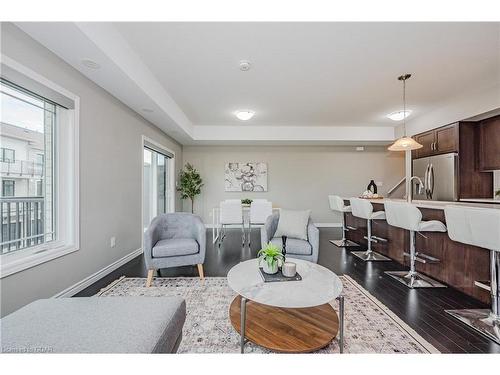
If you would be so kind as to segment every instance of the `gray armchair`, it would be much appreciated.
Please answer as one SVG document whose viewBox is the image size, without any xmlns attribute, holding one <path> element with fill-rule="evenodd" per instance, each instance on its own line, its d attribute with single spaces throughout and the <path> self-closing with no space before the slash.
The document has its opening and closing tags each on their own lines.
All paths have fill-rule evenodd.
<svg viewBox="0 0 500 375">
<path fill-rule="evenodd" d="M 200 217 L 189 213 L 176 213 L 162 214 L 153 219 L 150 225 L 144 235 L 144 253 L 145 261 L 148 271 L 148 276 L 146 285 L 148 288 L 151 284 L 155 270 L 166 268 L 190 265 L 197 265 L 200 278 L 204 279 L 203 264 L 205 259 L 206 245 L 206 232 L 205 227 Z"/>
<path fill-rule="evenodd" d="M 286 249 L 286 257 L 301 259 L 317 263 L 319 252 L 319 229 L 312 223 L 311 219 L 309 219 L 307 231 L 308 235 L 308 240 L 297 239 L 293 238 L 287 238 Z M 282 238 L 273 237 L 277 229 L 279 218 L 279 213 L 275 213 L 268 217 L 265 224 L 261 229 L 261 245 L 263 249 L 269 241 L 282 249 Z"/>
</svg>

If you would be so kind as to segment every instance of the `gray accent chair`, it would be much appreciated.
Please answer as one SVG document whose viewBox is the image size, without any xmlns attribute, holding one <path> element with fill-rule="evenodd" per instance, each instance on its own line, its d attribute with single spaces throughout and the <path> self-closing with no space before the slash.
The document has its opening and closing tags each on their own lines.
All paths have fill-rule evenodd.
<svg viewBox="0 0 500 375">
<path fill-rule="evenodd" d="M 182 338 L 182 331 L 186 316 L 186 302 L 179 296 L 161 297 L 147 297 L 143 296 L 125 297 L 89 297 L 41 299 L 25 306 L 0 320 L 1 334 L 0 353 L 176 353 Z"/>
<path fill-rule="evenodd" d="M 312 222 L 310 218 L 309 220 L 307 230 L 308 240 L 297 239 L 293 238 L 287 238 L 286 251 L 286 257 L 301 259 L 317 263 L 319 254 L 319 230 Z M 273 237 L 277 229 L 279 218 L 279 213 L 275 213 L 268 217 L 265 224 L 261 229 L 261 245 L 263 249 L 270 241 L 281 249 L 282 247 L 282 238 Z"/>
<path fill-rule="evenodd" d="M 206 229 L 200 217 L 189 213 L 178 212 L 176 213 L 162 214 L 153 219 L 144 235 L 144 253 L 145 261 L 148 271 L 146 286 L 150 286 L 152 282 L 154 273 L 157 269 L 176 267 L 190 265 L 197 265 L 200 278 L 204 279 L 203 264 L 205 259 L 206 247 Z"/>
</svg>

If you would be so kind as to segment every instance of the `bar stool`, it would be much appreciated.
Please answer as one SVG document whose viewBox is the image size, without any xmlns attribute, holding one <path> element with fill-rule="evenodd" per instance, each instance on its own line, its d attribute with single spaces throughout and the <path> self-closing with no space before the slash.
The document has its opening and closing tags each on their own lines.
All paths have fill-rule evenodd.
<svg viewBox="0 0 500 375">
<path fill-rule="evenodd" d="M 372 236 L 372 220 L 381 220 L 385 219 L 385 212 L 381 211 L 373 212 L 373 205 L 368 200 L 359 198 L 351 198 L 350 203 L 353 216 L 359 217 L 367 220 L 367 236 L 363 237 L 368 240 L 367 251 L 356 251 L 352 252 L 353 255 L 365 261 L 390 261 L 390 258 L 371 250 L 371 242 L 386 241 L 386 240 L 378 237 Z"/>
<path fill-rule="evenodd" d="M 345 213 L 351 212 L 351 207 L 344 204 L 344 200 L 339 196 L 333 195 L 329 195 L 329 204 L 332 211 L 340 212 L 342 216 L 342 240 L 330 240 L 330 242 L 338 247 L 350 247 L 359 246 L 358 244 L 352 241 L 346 239 L 345 232 L 350 230 L 355 230 L 355 228 L 351 227 L 350 228 L 346 227 L 345 222 Z"/>
<path fill-rule="evenodd" d="M 446 232 L 446 226 L 438 220 L 422 221 L 422 215 L 420 210 L 411 203 L 386 201 L 384 204 L 386 215 L 386 219 L 389 225 L 408 230 L 410 233 L 410 252 L 404 254 L 410 257 L 410 271 L 386 271 L 385 273 L 410 288 L 442 288 L 447 286 L 431 278 L 420 273 L 415 270 L 415 262 L 418 261 L 424 263 L 436 263 L 440 260 L 422 253 L 416 252 L 415 243 L 415 234 L 422 232 Z"/>
<path fill-rule="evenodd" d="M 491 209 L 474 207 L 452 206 L 445 206 L 445 216 L 448 228 L 448 235 L 452 240 L 471 245 L 480 247 L 490 251 L 490 283 L 491 309 L 478 309 L 444 310 L 449 314 L 456 318 L 492 340 L 500 344 L 500 209 Z"/>
</svg>

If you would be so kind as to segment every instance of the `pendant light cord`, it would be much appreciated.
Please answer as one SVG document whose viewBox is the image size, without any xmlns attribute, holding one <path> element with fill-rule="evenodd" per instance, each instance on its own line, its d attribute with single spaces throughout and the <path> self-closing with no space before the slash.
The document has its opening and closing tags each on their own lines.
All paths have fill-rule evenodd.
<svg viewBox="0 0 500 375">
<path fill-rule="evenodd" d="M 406 117 L 406 78 L 403 78 L 403 118 L 403 136 L 406 137 L 406 123 L 405 125 L 406 119 L 405 121 Z"/>
</svg>

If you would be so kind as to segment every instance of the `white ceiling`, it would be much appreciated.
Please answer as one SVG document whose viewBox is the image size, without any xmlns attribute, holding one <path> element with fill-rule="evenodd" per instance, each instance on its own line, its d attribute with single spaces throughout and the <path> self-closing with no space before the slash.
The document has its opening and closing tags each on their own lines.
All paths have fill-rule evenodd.
<svg viewBox="0 0 500 375">
<path fill-rule="evenodd" d="M 416 117 L 463 91 L 474 90 L 499 80 L 499 23 L 100 23 L 19 23 L 20 27 L 83 73 L 181 142 L 187 144 L 209 142 L 281 141 L 386 143 L 394 138 L 394 122 L 384 117 L 387 113 L 401 109 L 401 85 L 395 77 L 407 71 L 413 75 L 407 86 L 408 106 Z M 257 113 L 248 123 L 237 120 L 233 114 L 238 109 L 252 109 Z M 81 58 L 93 58 L 103 67 L 98 71 L 91 71 L 81 65 Z M 240 71 L 238 65 L 241 59 L 251 60 L 252 68 L 247 72 Z M 141 112 L 144 107 L 155 109 L 152 114 Z"/>
</svg>

